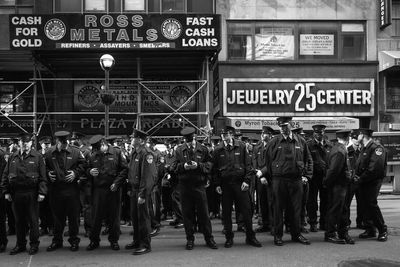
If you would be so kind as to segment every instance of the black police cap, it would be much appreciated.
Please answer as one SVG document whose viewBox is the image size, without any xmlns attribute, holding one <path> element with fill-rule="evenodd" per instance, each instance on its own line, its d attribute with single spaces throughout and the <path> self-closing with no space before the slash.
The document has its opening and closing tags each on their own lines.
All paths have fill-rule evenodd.
<svg viewBox="0 0 400 267">
<path fill-rule="evenodd" d="M 22 133 L 18 136 L 18 140 L 21 140 L 23 142 L 27 142 L 32 141 L 33 137 L 33 135 L 29 133 Z"/>
<path fill-rule="evenodd" d="M 148 136 L 146 132 L 136 129 L 135 128 L 131 136 L 129 137 L 135 138 L 139 138 L 143 140 L 145 140 L 147 136 Z"/>
<path fill-rule="evenodd" d="M 101 141 L 102 139 L 103 141 L 104 136 L 102 135 L 96 135 L 92 136 L 89 140 L 89 144 L 93 145 Z"/>
<path fill-rule="evenodd" d="M 320 124 L 316 124 L 318 125 L 313 125 L 312 127 L 314 132 L 317 133 L 324 133 L 322 132 L 326 129 L 326 125 Z"/>
<path fill-rule="evenodd" d="M 222 140 L 221 139 L 221 137 L 219 136 L 213 136 L 212 135 L 211 140 L 216 141 Z"/>
<path fill-rule="evenodd" d="M 289 124 L 292 119 L 292 117 L 279 117 L 275 120 L 277 120 L 278 126 L 280 126 L 289 125 Z"/>
<path fill-rule="evenodd" d="M 292 128 L 292 132 L 296 134 L 304 134 L 303 128 L 301 127 L 293 129 Z"/>
<path fill-rule="evenodd" d="M 50 144 L 52 140 L 50 136 L 44 136 L 39 139 L 39 143 Z"/>
<path fill-rule="evenodd" d="M 371 137 L 373 132 L 374 132 L 374 130 L 367 128 L 360 128 L 359 131 L 360 133 Z"/>
<path fill-rule="evenodd" d="M 243 136 L 243 135 L 240 130 L 236 130 L 234 135 L 235 137 L 239 137 Z"/>
<path fill-rule="evenodd" d="M 230 132 L 231 134 L 235 134 L 235 128 L 231 126 L 226 126 L 221 130 L 221 134 L 225 134 Z"/>
<path fill-rule="evenodd" d="M 70 134 L 70 132 L 66 131 L 58 131 L 54 133 L 54 135 L 56 138 L 63 139 L 67 139 Z"/>
<path fill-rule="evenodd" d="M 189 136 L 194 134 L 195 132 L 195 128 L 191 127 L 187 127 L 183 128 L 180 132 L 180 134 L 183 136 Z"/>
<path fill-rule="evenodd" d="M 339 138 L 345 139 L 345 138 L 349 137 L 351 131 L 349 130 L 338 130 L 340 131 L 336 131 L 336 137 Z"/>
<path fill-rule="evenodd" d="M 77 139 L 81 139 L 81 138 L 85 137 L 85 134 L 78 132 L 73 132 L 71 136 L 71 140 Z"/>
<path fill-rule="evenodd" d="M 262 133 L 265 134 L 272 134 L 274 133 L 274 129 L 270 128 L 272 127 L 267 126 L 263 126 L 262 129 Z"/>
<path fill-rule="evenodd" d="M 358 134 L 359 136 L 360 132 L 359 130 L 352 130 L 350 134 L 351 138 L 354 139 L 358 139 Z"/>
</svg>

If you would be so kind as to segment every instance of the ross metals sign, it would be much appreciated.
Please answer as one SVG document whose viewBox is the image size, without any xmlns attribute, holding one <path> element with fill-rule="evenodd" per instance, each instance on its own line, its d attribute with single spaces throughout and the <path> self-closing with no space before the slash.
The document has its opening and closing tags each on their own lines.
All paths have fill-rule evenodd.
<svg viewBox="0 0 400 267">
<path fill-rule="evenodd" d="M 307 79 L 295 78 L 270 79 L 268 78 L 225 78 L 223 81 L 223 115 L 226 116 L 333 116 L 374 116 L 374 79 L 335 79 L 305 78 Z"/>
<path fill-rule="evenodd" d="M 217 50 L 221 49 L 220 38 L 220 15 L 182 14 L 112 14 L 75 14 L 61 15 L 9 15 L 10 39 L 10 48 L 23 50 L 30 49 L 38 50 L 67 49 L 146 49 Z"/>
</svg>

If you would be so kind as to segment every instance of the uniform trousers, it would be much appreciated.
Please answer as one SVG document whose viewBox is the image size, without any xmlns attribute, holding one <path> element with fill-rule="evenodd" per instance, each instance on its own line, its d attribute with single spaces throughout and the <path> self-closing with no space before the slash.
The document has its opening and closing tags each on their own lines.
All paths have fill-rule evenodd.
<svg viewBox="0 0 400 267">
<path fill-rule="evenodd" d="M 236 208 L 242 216 L 247 238 L 254 238 L 255 234 L 252 227 L 252 215 L 250 199 L 248 191 L 241 191 L 241 184 L 235 183 L 225 183 L 221 185 L 222 193 L 222 211 L 223 221 L 225 233 L 226 238 L 233 238 L 232 225 L 232 208 L 234 202 Z"/>
<path fill-rule="evenodd" d="M 16 226 L 17 246 L 24 247 L 26 246 L 27 240 L 26 242 L 27 224 L 29 227 L 29 231 L 30 247 L 39 246 L 39 207 L 37 199 L 38 195 L 37 191 L 33 190 L 31 191 L 16 191 L 13 195 L 12 206 L 15 218 Z"/>
<path fill-rule="evenodd" d="M 327 189 L 329 202 L 328 203 L 328 209 L 326 217 L 326 235 L 330 237 L 335 236 L 336 231 L 342 238 L 347 232 L 347 222 L 346 213 L 344 208 L 345 204 L 347 189 L 347 185 L 334 185 Z"/>
<path fill-rule="evenodd" d="M 149 234 L 151 226 L 150 225 L 150 218 L 148 206 L 148 203 L 145 203 L 150 199 L 151 195 L 149 193 L 146 197 L 146 201 L 142 204 L 138 204 L 138 198 L 139 196 L 138 191 L 133 190 L 131 198 L 131 215 L 133 227 L 133 239 L 134 243 L 139 244 L 139 248 L 151 248 L 151 239 Z"/>
<path fill-rule="evenodd" d="M 286 215 L 289 221 L 290 225 L 290 231 L 293 238 L 296 238 L 300 233 L 300 224 L 301 206 L 303 194 L 303 185 L 301 180 L 296 180 L 285 178 L 278 177 L 274 177 L 272 183 L 274 203 L 274 226 L 275 236 L 281 238 L 283 235 L 283 226 L 284 222 L 283 217 L 283 211 L 291 213 Z"/>
<path fill-rule="evenodd" d="M 7 200 L 5 199 L 3 194 L 0 194 L 0 245 L 5 245 L 8 243 L 6 227 L 6 202 Z"/>
<path fill-rule="evenodd" d="M 92 228 L 90 234 L 90 239 L 92 242 L 99 243 L 100 241 L 100 233 L 102 225 L 102 221 L 104 220 L 110 224 L 106 225 L 109 227 L 109 232 L 108 239 L 110 243 L 118 242 L 120 234 L 120 220 L 121 198 L 121 193 L 119 189 L 115 192 L 111 192 L 108 186 L 106 187 L 94 187 L 92 195 L 92 204 L 93 202 L 92 211 Z"/>
<path fill-rule="evenodd" d="M 80 193 L 78 188 L 74 189 L 62 190 L 58 190 L 50 189 L 49 192 L 50 204 L 54 217 L 54 233 L 53 242 L 59 244 L 63 244 L 63 232 L 66 225 L 66 220 L 68 217 L 68 223 L 69 237 L 68 242 L 71 244 L 79 244 L 80 240 L 77 236 L 79 232 L 80 208 Z"/>
<path fill-rule="evenodd" d="M 185 230 L 187 240 L 194 240 L 194 228 L 196 224 L 196 216 L 200 228 L 202 229 L 204 237 L 206 241 L 213 238 L 212 233 L 212 229 L 210 220 L 209 215 L 206 190 L 203 185 L 195 186 L 179 184 L 179 188 L 180 192 L 182 209 L 183 219 Z"/>
<path fill-rule="evenodd" d="M 365 217 L 365 221 L 367 230 L 371 231 L 375 231 L 374 226 L 378 229 L 379 233 L 386 232 L 388 227 L 386 226 L 380 209 L 378 205 L 377 199 L 379 194 L 382 183 L 382 179 L 364 184 L 360 184 L 360 195 L 363 206 L 362 204 L 363 220 Z"/>
</svg>

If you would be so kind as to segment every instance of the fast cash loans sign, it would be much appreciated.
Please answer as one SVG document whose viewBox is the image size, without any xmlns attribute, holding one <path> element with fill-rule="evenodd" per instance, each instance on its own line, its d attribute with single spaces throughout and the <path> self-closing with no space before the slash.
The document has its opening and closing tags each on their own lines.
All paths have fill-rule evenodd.
<svg viewBox="0 0 400 267">
<path fill-rule="evenodd" d="M 225 78 L 223 81 L 223 116 L 270 116 L 274 117 L 279 116 L 374 116 L 374 79 L 350 79 L 290 78 L 275 79 L 263 78 Z"/>
<path fill-rule="evenodd" d="M 178 14 L 112 14 L 80 14 L 60 15 L 9 15 L 10 35 L 10 49 L 23 50 L 29 49 L 40 50 L 67 49 L 169 49 L 191 50 L 195 49 L 202 50 L 217 50 L 221 49 L 220 40 L 220 15 Z"/>
</svg>

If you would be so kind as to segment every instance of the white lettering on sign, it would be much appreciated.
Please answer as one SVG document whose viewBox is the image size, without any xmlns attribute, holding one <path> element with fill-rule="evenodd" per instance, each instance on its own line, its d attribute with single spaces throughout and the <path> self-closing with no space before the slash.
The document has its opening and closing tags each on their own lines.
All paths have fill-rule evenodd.
<svg viewBox="0 0 400 267">
<path fill-rule="evenodd" d="M 315 111 L 318 105 L 372 105 L 372 93 L 369 91 L 357 89 L 349 89 L 341 90 L 329 89 L 324 91 L 316 89 L 315 83 L 298 83 L 294 86 L 294 90 L 284 90 L 278 89 L 274 90 L 268 89 L 254 89 L 246 90 L 242 89 L 236 90 L 232 90 L 231 96 L 227 96 L 227 103 L 231 105 L 235 104 L 239 105 L 289 105 L 295 100 L 295 111 L 299 112 L 310 111 Z M 297 99 L 292 99 L 296 90 L 298 94 Z"/>
<path fill-rule="evenodd" d="M 13 25 L 41 25 L 41 17 L 39 16 L 29 16 L 27 17 L 12 17 L 11 21 Z"/>
</svg>

